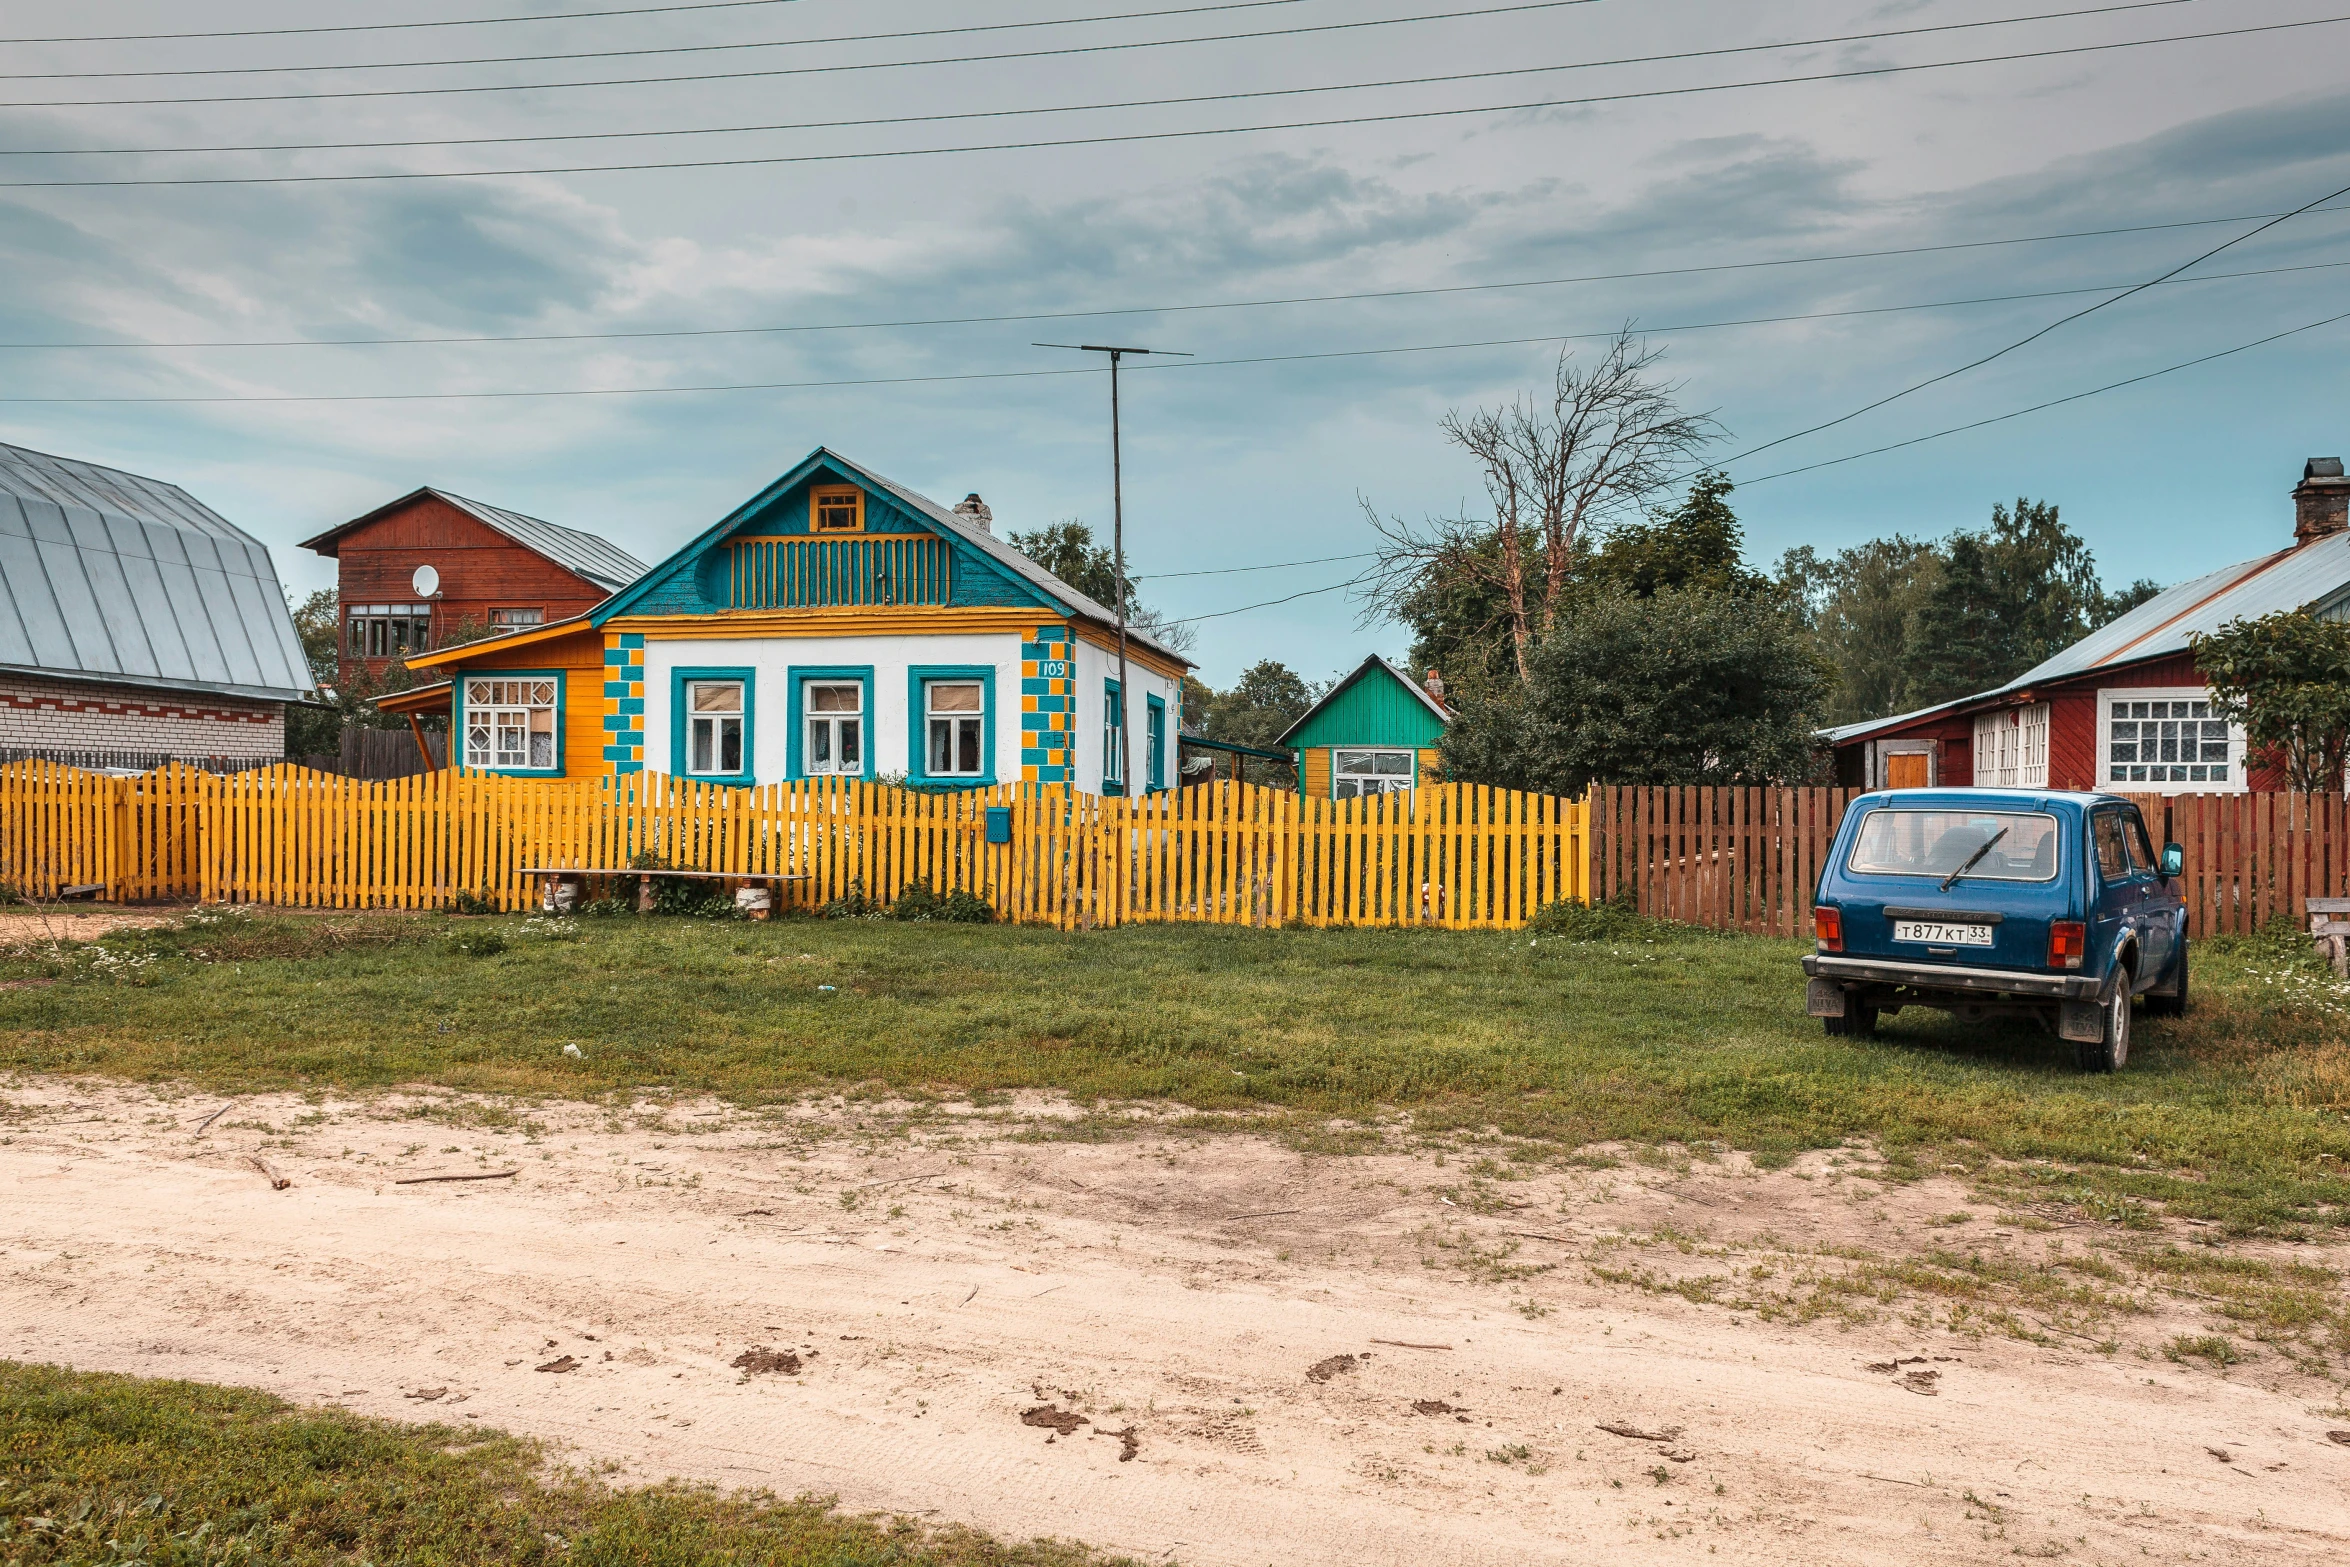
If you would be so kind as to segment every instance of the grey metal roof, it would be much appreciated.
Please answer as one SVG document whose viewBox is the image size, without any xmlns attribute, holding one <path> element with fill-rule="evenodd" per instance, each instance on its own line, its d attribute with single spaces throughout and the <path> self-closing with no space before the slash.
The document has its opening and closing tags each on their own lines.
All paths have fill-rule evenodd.
<svg viewBox="0 0 2350 1567">
<path fill-rule="evenodd" d="M 917 492 L 825 447 L 819 452 L 854 469 L 958 537 L 974 545 L 992 559 L 1070 607 L 1071 611 L 1106 625 L 1115 625 L 1116 612 L 1083 594 L 992 533 L 979 527 L 969 518 L 941 506 Z M 1130 619 L 1126 632 L 1130 639 L 1188 667 L 1196 667 L 1193 661 L 1138 629 Z"/>
<path fill-rule="evenodd" d="M 477 501 L 427 485 L 303 542 L 301 547 L 332 555 L 334 542 L 345 532 L 425 496 L 431 496 L 467 513 L 490 528 L 611 594 L 643 577 L 648 566 L 599 536 Z"/>
<path fill-rule="evenodd" d="M 0 443 L 0 666 L 79 679 L 123 678 L 130 683 L 273 700 L 299 700 L 315 688 L 267 548 L 174 484 Z"/>
<path fill-rule="evenodd" d="M 2251 620 L 2282 611 L 2309 610 L 2320 613 L 2350 594 L 2350 532 L 2327 535 L 2273 554 L 2229 566 L 2168 589 L 1999 688 L 1902 715 L 1819 731 L 1832 744 L 1931 715 L 1988 701 L 2035 686 L 2188 651 L 2191 637 L 2211 634 L 2233 620 Z"/>
</svg>

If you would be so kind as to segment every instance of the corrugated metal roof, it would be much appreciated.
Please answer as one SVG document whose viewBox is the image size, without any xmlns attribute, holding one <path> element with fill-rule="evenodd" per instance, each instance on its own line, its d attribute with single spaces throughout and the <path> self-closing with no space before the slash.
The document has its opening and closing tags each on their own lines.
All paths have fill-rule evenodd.
<svg viewBox="0 0 2350 1567">
<path fill-rule="evenodd" d="M 1327 710 L 1374 668 L 1383 669 L 1433 717 L 1441 730 L 1452 722 L 1452 714 L 1426 692 L 1418 682 L 1382 656 L 1374 654 L 1369 656 L 1353 671 L 1310 707 L 1278 737 L 1275 744 L 1285 746 L 1318 716 Z"/>
<path fill-rule="evenodd" d="M 2098 670 L 2188 651 L 2193 636 L 2211 634 L 2233 620 L 2253 620 L 2282 611 L 2320 609 L 2341 599 L 2350 586 L 2350 533 L 2335 533 L 2266 556 L 2236 564 L 2170 588 L 2001 687 L 1906 714 L 1818 732 L 1831 744 L 2047 683 L 2080 677 Z"/>
<path fill-rule="evenodd" d="M 130 683 L 278 700 L 306 697 L 315 689 L 267 548 L 174 484 L 0 443 L 0 665 L 75 679 L 121 678 Z"/>
<path fill-rule="evenodd" d="M 1072 611 L 1105 624 L 1116 624 L 1116 611 L 1092 600 L 989 531 L 979 528 L 972 520 L 827 448 L 819 448 L 819 455 L 828 456 L 858 472 L 1037 587 L 1068 604 Z M 1138 629 L 1130 620 L 1127 629 L 1128 638 L 1191 668 L 1193 661 Z"/>
<path fill-rule="evenodd" d="M 429 492 L 476 517 L 480 521 L 611 593 L 643 577 L 648 567 L 623 550 L 598 536 L 433 488 Z"/>
<path fill-rule="evenodd" d="M 427 485 L 303 542 L 301 547 L 334 556 L 335 542 L 345 533 L 429 495 L 468 514 L 486 526 L 611 594 L 643 577 L 648 567 L 602 537 L 474 500 Z"/>
</svg>

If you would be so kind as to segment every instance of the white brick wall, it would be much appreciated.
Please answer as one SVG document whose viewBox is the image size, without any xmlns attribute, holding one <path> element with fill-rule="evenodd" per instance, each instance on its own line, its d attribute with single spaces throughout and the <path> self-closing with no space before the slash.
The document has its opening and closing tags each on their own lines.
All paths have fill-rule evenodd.
<svg viewBox="0 0 2350 1567">
<path fill-rule="evenodd" d="M 165 752 L 181 758 L 278 758 L 284 754 L 284 705 L 215 696 L 0 674 L 0 749 Z"/>
</svg>

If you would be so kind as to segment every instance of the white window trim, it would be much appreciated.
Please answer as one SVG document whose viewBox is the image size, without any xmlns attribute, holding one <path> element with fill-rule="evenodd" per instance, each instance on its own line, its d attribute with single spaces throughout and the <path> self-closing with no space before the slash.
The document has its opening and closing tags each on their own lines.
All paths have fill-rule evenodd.
<svg viewBox="0 0 2350 1567">
<path fill-rule="evenodd" d="M 2230 723 L 2228 778 L 2221 781 L 2201 780 L 2141 780 L 2117 781 L 2111 778 L 2111 747 L 2114 704 L 2121 702 L 2144 701 L 2209 701 L 2212 695 L 2208 688 L 2188 687 L 2101 688 L 2097 693 L 2096 773 L 2092 787 L 2100 792 L 2150 794 L 2239 794 L 2251 792 L 2246 765 L 2248 747 L 2242 725 Z"/>
<path fill-rule="evenodd" d="M 1372 792 L 1376 794 L 1411 792 L 1416 786 L 1417 753 L 1412 748 L 1388 746 L 1332 747 L 1331 756 L 1331 798 L 1369 798 L 1359 790 L 1356 796 L 1341 796 L 1336 792 L 1341 774 L 1340 757 L 1395 755 L 1404 757 L 1408 766 L 1402 774 L 1360 774 L 1342 775 L 1358 779 L 1369 778 L 1379 780 L 1383 786 Z M 1396 780 L 1391 787 L 1386 780 Z"/>
<path fill-rule="evenodd" d="M 985 753 L 987 684 L 976 677 L 942 677 L 922 679 L 924 714 L 923 741 L 925 749 L 923 775 L 930 778 L 977 778 L 986 776 L 990 759 Z M 969 687 L 979 693 L 981 706 L 975 710 L 939 711 L 932 706 L 932 693 L 939 688 L 948 686 Z M 933 736 L 933 726 L 942 722 L 949 725 L 949 765 L 942 769 L 929 765 L 929 751 Z M 952 764 L 961 725 L 968 722 L 979 736 L 973 748 L 974 764 L 966 769 Z"/>
<path fill-rule="evenodd" d="M 462 765 L 505 773 L 559 773 L 562 767 L 560 715 L 556 698 L 556 682 L 550 677 L 494 674 L 464 677 Z M 499 715 L 521 715 L 522 763 L 498 761 Z M 547 701 L 526 700 L 516 701 L 476 700 L 477 691 L 487 695 L 503 685 L 546 689 Z M 528 760 L 531 736 L 542 732 L 550 735 L 550 761 L 535 765 Z M 532 725 L 530 715 L 543 710 L 550 715 L 549 728 L 541 732 Z M 485 731 L 488 743 L 477 750 L 471 740 L 476 727 Z M 536 693 L 526 688 L 524 698 Z"/>
<path fill-rule="evenodd" d="M 1999 708 L 1976 716 L 1974 731 L 1973 780 L 1976 788 L 2046 789 L 2049 783 L 2051 704 L 2044 702 Z"/>
<path fill-rule="evenodd" d="M 1102 729 L 1103 739 L 1103 755 L 1102 776 L 1105 785 L 1116 784 L 1123 788 L 1124 747 L 1120 744 L 1124 731 L 1127 696 L 1114 678 L 1105 682 Z"/>
<path fill-rule="evenodd" d="M 871 715 L 864 710 L 864 686 L 856 679 L 808 677 L 801 681 L 803 769 L 810 777 L 864 777 L 869 745 L 872 739 Z M 813 704 L 812 691 L 817 687 L 842 688 L 855 692 L 860 706 L 856 712 L 818 711 Z M 814 731 L 819 722 L 833 726 L 831 765 L 819 767 L 815 761 Z M 838 742 L 840 724 L 845 721 L 853 724 L 857 731 L 857 758 L 853 765 L 843 765 L 842 750 Z"/>
<path fill-rule="evenodd" d="M 683 683 L 683 699 L 685 703 L 685 752 L 682 771 L 689 777 L 737 778 L 750 771 L 747 683 L 739 678 L 686 679 Z M 731 686 L 737 691 L 738 707 L 732 712 L 696 710 L 693 696 L 698 687 Z M 738 732 L 738 749 L 743 765 L 730 769 L 717 764 L 723 753 L 722 739 L 723 725 L 728 719 L 734 721 Z M 706 768 L 693 767 L 695 730 L 705 722 L 711 726 L 713 764 Z"/>
</svg>

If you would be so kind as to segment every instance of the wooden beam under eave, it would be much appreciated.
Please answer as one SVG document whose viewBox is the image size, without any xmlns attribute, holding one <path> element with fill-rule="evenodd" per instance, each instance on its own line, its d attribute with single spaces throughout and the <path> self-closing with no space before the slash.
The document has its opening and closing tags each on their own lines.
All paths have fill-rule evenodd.
<svg viewBox="0 0 2350 1567">
<path fill-rule="evenodd" d="M 427 772 L 437 770 L 438 766 L 432 754 L 418 714 L 412 712 L 408 715 L 408 720 Z"/>
</svg>

